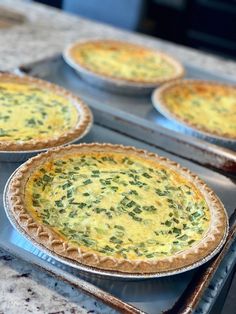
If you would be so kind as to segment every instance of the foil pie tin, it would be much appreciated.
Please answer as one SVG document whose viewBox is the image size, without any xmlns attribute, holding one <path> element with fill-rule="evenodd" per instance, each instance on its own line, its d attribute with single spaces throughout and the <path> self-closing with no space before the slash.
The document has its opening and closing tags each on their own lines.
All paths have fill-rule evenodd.
<svg viewBox="0 0 236 314">
<path fill-rule="evenodd" d="M 61 256 L 52 251 L 40 244 L 28 235 L 24 230 L 18 223 L 15 218 L 11 210 L 8 199 L 9 191 L 9 185 L 15 174 L 21 166 L 15 170 L 9 178 L 5 186 L 3 194 L 3 201 L 5 212 L 8 218 L 14 229 L 15 229 L 24 237 L 29 241 L 36 247 L 41 251 L 50 257 L 54 258 L 55 260 L 80 271 L 86 275 L 95 277 L 99 278 L 115 280 L 127 280 L 131 281 L 138 280 L 151 279 L 169 276 L 179 274 L 187 271 L 192 270 L 202 265 L 207 262 L 217 254 L 221 249 L 226 239 L 228 232 L 228 224 L 225 230 L 224 236 L 218 246 L 208 255 L 204 258 L 186 267 L 180 268 L 175 270 L 162 272 L 150 273 L 138 274 L 140 273 L 127 273 L 115 271 L 104 270 L 93 267 L 88 266 Z"/>
</svg>

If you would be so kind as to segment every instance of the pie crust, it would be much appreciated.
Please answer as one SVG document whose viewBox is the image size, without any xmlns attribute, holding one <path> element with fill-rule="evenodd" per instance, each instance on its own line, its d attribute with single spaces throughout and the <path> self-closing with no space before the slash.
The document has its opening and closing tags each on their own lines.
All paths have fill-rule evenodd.
<svg viewBox="0 0 236 314">
<path fill-rule="evenodd" d="M 207 258 L 215 254 L 217 249 L 223 245 L 228 229 L 228 221 L 226 212 L 222 203 L 212 190 L 200 179 L 194 174 L 187 169 L 168 159 L 147 151 L 128 146 L 92 143 L 88 144 L 72 145 L 53 149 L 39 155 L 29 160 L 19 168 L 13 177 L 10 183 L 7 196 L 10 210 L 19 225 L 29 237 L 33 238 L 36 242 L 57 254 L 87 266 L 91 266 L 99 269 L 116 271 L 124 273 L 148 273 L 165 272 L 182 269 Z M 83 248 L 76 247 L 61 237 L 51 229 L 34 219 L 27 210 L 25 204 L 25 187 L 28 180 L 31 175 L 36 168 L 51 159 L 68 155 L 77 152 L 81 153 L 92 152 L 120 153 L 129 156 L 144 158 L 168 167 L 191 182 L 200 192 L 207 204 L 210 211 L 211 217 L 209 227 L 200 241 L 186 250 L 181 251 L 171 256 L 153 260 L 134 260 L 120 259 L 109 256 L 103 256 L 98 253 L 92 253 Z"/>
<path fill-rule="evenodd" d="M 33 87 L 48 91 L 53 93 L 58 96 L 60 96 L 70 101 L 70 102 L 76 109 L 78 116 L 76 125 L 67 131 L 58 136 L 51 136 L 51 138 L 41 139 L 34 138 L 29 140 L 21 141 L 0 141 L 0 151 L 25 151 L 38 150 L 45 149 L 70 143 L 71 142 L 83 137 L 88 132 L 92 125 L 93 119 L 92 113 L 86 104 L 78 97 L 63 88 L 48 82 L 28 76 L 18 76 L 14 74 L 8 73 L 0 73 L 0 82 L 13 83 L 27 84 Z"/>
<path fill-rule="evenodd" d="M 176 60 L 170 56 L 166 54 L 156 50 L 139 45 L 122 41 L 115 40 L 101 39 L 92 39 L 90 40 L 82 40 L 74 43 L 69 46 L 66 50 L 64 54 L 66 60 L 68 60 L 69 65 L 72 65 L 76 70 L 80 71 L 84 71 L 88 73 L 93 74 L 104 79 L 110 79 L 117 82 L 117 83 L 140 84 L 143 86 L 154 86 L 173 80 L 178 79 L 184 76 L 184 69 L 182 65 Z M 94 45 L 94 50 L 98 46 L 105 44 L 115 47 L 119 49 L 119 47 L 123 48 L 134 49 L 134 51 L 142 53 L 149 53 L 154 54 L 159 57 L 173 68 L 173 72 L 166 77 L 156 77 L 158 78 L 148 80 L 134 77 L 130 78 L 115 75 L 109 72 L 104 69 L 94 70 L 90 65 L 79 58 L 77 54 L 81 46 L 89 44 Z M 132 58 L 132 51 L 128 57 Z"/>
<path fill-rule="evenodd" d="M 166 98 L 168 96 L 172 89 L 179 87 L 180 91 L 181 92 L 185 86 L 188 87 L 194 86 L 193 87 L 208 89 L 206 88 L 214 88 L 217 93 L 217 89 L 222 90 L 229 91 L 229 93 L 234 93 L 236 96 L 236 89 L 235 85 L 226 84 L 212 81 L 200 80 L 183 79 L 168 83 L 162 86 L 154 91 L 152 97 L 152 101 L 155 108 L 168 118 L 176 120 L 178 122 L 183 124 L 188 127 L 201 133 L 206 136 L 214 137 L 217 139 L 229 141 L 236 141 L 236 131 L 234 135 L 226 131 L 224 126 L 227 124 L 227 120 L 222 119 L 222 129 L 220 130 L 212 129 L 206 125 L 202 125 L 201 123 L 194 122 L 178 113 L 174 112 L 169 107 Z M 181 112 L 181 104 L 180 102 L 179 112 Z M 199 115 L 200 120 L 202 115 Z M 211 119 L 210 117 L 207 118 Z"/>
</svg>

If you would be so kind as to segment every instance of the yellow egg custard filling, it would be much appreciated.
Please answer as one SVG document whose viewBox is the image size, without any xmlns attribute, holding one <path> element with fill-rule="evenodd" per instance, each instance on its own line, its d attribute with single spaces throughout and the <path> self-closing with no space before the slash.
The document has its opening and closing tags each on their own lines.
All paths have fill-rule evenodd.
<svg viewBox="0 0 236 314">
<path fill-rule="evenodd" d="M 227 232 L 227 216 L 222 204 L 213 192 L 198 177 L 176 163 L 146 151 L 119 145 L 91 143 L 69 146 L 49 151 L 31 159 L 21 166 L 12 179 L 9 189 L 9 207 L 22 229 L 38 243 L 57 254 L 87 266 L 92 266 L 100 269 L 134 273 L 149 273 L 179 269 L 190 265 L 211 255 L 222 242 Z"/>
<path fill-rule="evenodd" d="M 191 82 L 183 81 L 183 83 L 177 84 L 167 88 L 162 97 L 162 101 L 169 112 L 182 121 L 198 129 L 209 133 L 234 139 L 236 139 L 236 87 L 216 83 L 198 82 L 199 81 Z"/>
<path fill-rule="evenodd" d="M 72 104 L 65 98 L 47 90 L 38 88 L 28 84 L 10 83 L 0 82 L 0 100 L 1 104 L 0 115 L 0 137 L 1 141 L 7 141 L 11 140 L 18 141 L 27 141 L 35 138 L 40 139 L 45 139 L 61 135 L 64 131 L 69 130 L 76 125 L 78 118 L 77 111 L 74 105 Z"/>
<path fill-rule="evenodd" d="M 21 77 L 11 74 L 0 74 L 0 150 L 15 150 L 25 148 L 44 148 L 57 145 L 56 141 L 60 144 L 70 140 L 84 132 L 91 119 L 91 115 L 87 106 L 81 103 L 79 99 L 61 88 L 50 83 L 28 77 Z"/>
<path fill-rule="evenodd" d="M 69 51 L 69 55 L 75 62 L 89 70 L 99 74 L 118 79 L 120 79 L 132 82 L 149 83 L 153 83 L 164 80 L 180 77 L 183 73 L 183 68 L 178 62 L 168 56 L 153 50 L 140 46 L 123 42 L 107 40 L 89 41 L 88 42 L 75 44 Z"/>
<path fill-rule="evenodd" d="M 26 184 L 25 193 L 27 211 L 32 213 L 34 218 L 43 224 L 51 228 L 63 238 L 78 246 L 105 256 L 110 256 L 132 260 L 149 260 L 169 256 L 193 246 L 201 239 L 209 227 L 210 213 L 207 204 L 198 189 L 190 182 L 172 170 L 141 158 L 119 154 L 88 153 L 84 154 L 69 155 L 63 158 L 50 160 L 34 171 Z"/>
</svg>

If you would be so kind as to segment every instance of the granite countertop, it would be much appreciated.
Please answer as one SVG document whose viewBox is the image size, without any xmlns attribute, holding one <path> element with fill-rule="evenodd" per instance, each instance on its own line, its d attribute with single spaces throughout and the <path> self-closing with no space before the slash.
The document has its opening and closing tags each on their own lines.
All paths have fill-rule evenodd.
<svg viewBox="0 0 236 314">
<path fill-rule="evenodd" d="M 0 29 L 0 70 L 9 70 L 22 64 L 42 59 L 62 51 L 67 44 L 81 38 L 98 37 L 118 38 L 145 44 L 171 54 L 181 61 L 190 63 L 194 66 L 203 68 L 212 72 L 217 72 L 223 75 L 236 76 L 236 62 L 214 57 L 198 51 L 158 39 L 151 38 L 151 37 L 119 30 L 110 26 L 94 22 L 81 18 L 63 13 L 56 9 L 49 9 L 45 6 L 21 0 L 1 0 L 1 5 L 11 8 L 27 16 L 27 23 L 7 29 Z"/>
<path fill-rule="evenodd" d="M 195 50 L 182 47 L 174 44 L 144 36 L 115 29 L 112 27 L 90 21 L 77 17 L 65 14 L 55 9 L 49 9 L 45 6 L 20 0 L 1 0 L 1 5 L 11 8 L 27 15 L 27 21 L 23 24 L 6 29 L 0 29 L 0 70 L 5 71 L 13 69 L 19 65 L 42 59 L 53 55 L 62 51 L 67 44 L 77 39 L 87 37 L 114 37 L 145 44 L 172 54 L 181 61 L 188 62 L 197 67 L 203 67 L 212 72 L 220 72 L 222 75 L 235 76 L 236 70 L 236 63 L 229 60 L 225 60 L 201 53 Z M 74 313 L 112 313 L 111 309 L 67 284 L 44 273 L 33 266 L 9 254 L 0 249 L 0 314 L 22 313 L 49 313 L 53 314 Z"/>
<path fill-rule="evenodd" d="M 0 249 L 0 314 L 10 314 L 17 313 L 22 314 L 26 313 L 51 314 L 65 314 L 69 313 L 73 314 L 82 313 L 106 313 L 104 314 L 117 313 L 107 306 L 86 295 L 73 287 L 61 281 L 56 279 L 41 271 L 37 268 L 13 256 Z"/>
</svg>

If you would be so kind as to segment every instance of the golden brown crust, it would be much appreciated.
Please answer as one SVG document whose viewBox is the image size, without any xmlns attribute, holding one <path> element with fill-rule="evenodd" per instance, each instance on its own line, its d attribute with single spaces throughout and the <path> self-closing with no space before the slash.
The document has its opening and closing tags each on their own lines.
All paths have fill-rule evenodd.
<svg viewBox="0 0 236 314">
<path fill-rule="evenodd" d="M 14 74 L 8 73 L 0 73 L 0 81 L 8 82 L 23 83 L 34 84 L 35 86 L 47 89 L 70 100 L 77 110 L 79 119 L 75 127 L 69 131 L 57 137 L 45 140 L 41 140 L 33 139 L 26 142 L 4 141 L 0 142 L 0 151 L 24 151 L 39 150 L 67 144 L 84 136 L 88 132 L 91 127 L 93 121 L 93 117 L 91 112 L 87 105 L 78 97 L 63 88 L 48 82 L 28 76 L 21 77 Z"/>
<path fill-rule="evenodd" d="M 86 71 L 104 79 L 111 79 L 115 82 L 120 83 L 126 83 L 135 85 L 139 84 L 142 86 L 152 86 L 154 87 L 160 84 L 174 80 L 179 79 L 184 76 L 185 72 L 183 67 L 177 60 L 170 56 L 162 52 L 149 48 L 139 45 L 117 40 L 110 40 L 94 39 L 92 40 L 82 40 L 74 43 L 69 46 L 64 53 L 65 57 L 74 68 L 79 71 L 82 69 Z M 124 46 L 131 46 L 145 51 L 148 50 L 154 52 L 165 60 L 172 65 L 175 71 L 170 77 L 166 78 L 159 78 L 154 81 L 146 82 L 148 81 L 137 79 L 139 80 L 125 78 L 121 79 L 111 74 L 104 72 L 103 73 L 93 70 L 88 66 L 84 63 L 79 62 L 75 57 L 75 52 L 79 47 L 85 43 L 97 43 L 99 44 L 108 42 L 112 44 L 120 44 Z"/>
<path fill-rule="evenodd" d="M 59 255 L 88 266 L 92 266 L 100 269 L 111 270 L 127 273 L 147 273 L 166 272 L 180 269 L 191 265 L 205 258 L 213 252 L 225 239 L 228 228 L 228 224 L 227 215 L 223 205 L 215 194 L 197 175 L 193 174 L 187 169 L 182 167 L 178 164 L 165 158 L 149 152 L 131 147 L 119 145 L 91 143 L 93 144 L 87 144 L 73 145 L 65 147 L 57 148 L 41 154 L 29 160 L 21 166 L 13 177 L 10 183 L 8 193 L 8 201 L 11 212 L 20 226 L 24 231 L 28 235 L 41 245 L 54 252 Z M 38 165 L 42 164 L 50 158 L 78 152 L 89 152 L 87 151 L 117 152 L 140 156 L 155 161 L 171 168 L 179 173 L 189 180 L 200 190 L 208 205 L 211 213 L 211 220 L 209 229 L 199 243 L 187 250 L 178 253 L 170 257 L 157 260 L 147 261 L 132 261 L 101 256 L 97 253 L 92 253 L 72 245 L 58 236 L 54 231 L 34 220 L 25 208 L 24 191 L 27 181 L 31 174 Z"/>
<path fill-rule="evenodd" d="M 168 83 L 155 90 L 152 97 L 154 106 L 159 110 L 165 115 L 170 118 L 174 119 L 184 124 L 188 127 L 192 128 L 202 133 L 207 136 L 213 136 L 219 139 L 224 140 L 231 140 L 235 141 L 236 137 L 224 131 L 220 132 L 214 131 L 210 132 L 208 128 L 196 123 L 194 123 L 185 118 L 179 116 L 169 110 L 165 102 L 165 98 L 171 88 L 178 86 L 193 84 L 202 84 L 205 86 L 213 86 L 227 88 L 236 90 L 234 85 L 221 83 L 211 81 L 203 80 L 183 79 L 179 80 L 172 82 Z"/>
</svg>

